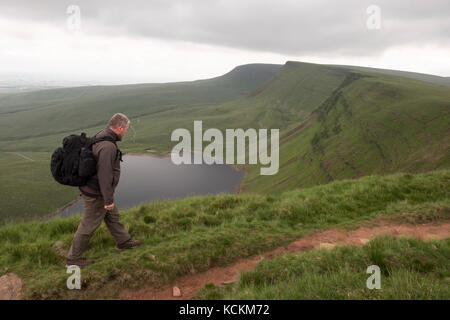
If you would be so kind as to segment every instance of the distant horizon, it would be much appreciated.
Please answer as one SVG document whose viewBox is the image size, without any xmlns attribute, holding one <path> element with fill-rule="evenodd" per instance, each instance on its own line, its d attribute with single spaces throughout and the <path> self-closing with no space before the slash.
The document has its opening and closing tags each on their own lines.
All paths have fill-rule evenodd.
<svg viewBox="0 0 450 320">
<path fill-rule="evenodd" d="M 433 76 L 445 78 L 450 78 L 450 76 L 446 76 L 410 70 L 395 69 L 362 65 L 342 64 L 322 63 L 294 60 L 287 60 L 283 63 L 257 62 L 252 62 L 236 65 L 229 70 L 223 73 L 205 78 L 188 79 L 184 79 L 169 81 L 151 81 L 135 82 L 111 81 L 104 81 L 97 79 L 72 79 L 67 75 L 66 77 L 62 76 L 56 77 L 50 73 L 46 74 L 24 73 L 19 73 L 15 74 L 11 72 L 0 72 L 0 87 L 1 89 L 4 82 L 8 83 L 8 79 L 3 78 L 11 77 L 10 81 L 24 80 L 27 85 L 32 87 L 32 82 L 35 82 L 37 87 L 47 86 L 50 88 L 65 88 L 81 86 L 101 86 L 120 85 L 155 84 L 163 84 L 204 80 L 222 76 L 230 72 L 234 69 L 241 66 L 255 64 L 273 64 L 281 66 L 285 65 L 289 61 L 303 63 L 307 63 L 323 65 L 349 67 L 358 67 L 374 69 L 379 69 L 397 71 L 413 73 Z"/>
</svg>

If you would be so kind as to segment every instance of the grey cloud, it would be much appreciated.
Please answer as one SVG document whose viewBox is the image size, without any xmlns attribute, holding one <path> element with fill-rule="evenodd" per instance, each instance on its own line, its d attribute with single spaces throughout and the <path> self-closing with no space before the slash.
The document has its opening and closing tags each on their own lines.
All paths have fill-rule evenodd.
<svg viewBox="0 0 450 320">
<path fill-rule="evenodd" d="M 392 46 L 410 44 L 432 44 L 444 46 L 450 46 L 450 0 L 424 1 L 380 1 L 358 0 L 345 1 L 319 0 L 307 2 L 296 0 L 236 0 L 216 1 L 212 0 L 150 1 L 121 1 L 117 0 L 85 1 L 48 1 L 3 0 L 0 4 L 0 16 L 28 20 L 44 21 L 64 27 L 64 22 L 67 17 L 65 10 L 69 4 L 79 5 L 82 13 L 83 28 L 86 32 L 101 33 L 111 37 L 124 34 L 139 37 L 151 37 L 178 40 L 294 55 L 319 53 L 324 54 L 367 55 L 378 54 Z M 366 25 L 367 16 L 366 9 L 371 3 L 381 7 L 382 28 L 378 30 L 367 30 Z"/>
</svg>

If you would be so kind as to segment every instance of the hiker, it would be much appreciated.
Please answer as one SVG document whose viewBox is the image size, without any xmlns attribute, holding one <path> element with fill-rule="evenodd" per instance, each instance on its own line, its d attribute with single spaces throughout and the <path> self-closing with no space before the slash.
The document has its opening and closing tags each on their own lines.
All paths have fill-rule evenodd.
<svg viewBox="0 0 450 320">
<path fill-rule="evenodd" d="M 97 163 L 97 172 L 92 178 L 87 185 L 79 186 L 80 194 L 83 200 L 83 216 L 75 235 L 67 256 L 67 266 L 72 265 L 76 265 L 80 267 L 84 267 L 93 263 L 94 259 L 87 259 L 82 256 L 88 243 L 96 229 L 100 226 L 102 221 L 104 221 L 115 241 L 117 250 L 129 249 L 141 244 L 140 240 L 132 240 L 128 232 L 120 221 L 118 210 L 114 202 L 114 192 L 120 177 L 120 163 L 122 155 L 115 142 L 107 141 L 101 141 L 92 145 L 92 152 Z M 98 133 L 96 137 L 110 136 L 115 141 L 121 141 L 128 129 L 130 124 L 129 120 L 124 114 L 116 113 L 110 120 L 107 127 Z"/>
</svg>

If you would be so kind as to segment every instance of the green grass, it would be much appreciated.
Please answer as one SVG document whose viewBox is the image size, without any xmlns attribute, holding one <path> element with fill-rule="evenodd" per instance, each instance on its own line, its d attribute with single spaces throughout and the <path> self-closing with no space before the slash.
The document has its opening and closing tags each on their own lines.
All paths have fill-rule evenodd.
<svg viewBox="0 0 450 320">
<path fill-rule="evenodd" d="M 427 74 L 412 72 L 395 70 L 374 68 L 357 66 L 339 65 L 331 65 L 329 66 L 338 67 L 352 69 L 359 71 L 375 73 L 379 73 L 387 75 L 394 75 L 412 79 L 422 82 L 428 82 L 434 84 L 450 87 L 450 77 L 446 77 L 438 76 Z"/>
<path fill-rule="evenodd" d="M 110 116 L 117 112 L 124 112 L 133 119 L 150 115 L 154 115 L 171 110 L 181 110 L 189 107 L 213 105 L 238 98 L 249 94 L 271 79 L 279 69 L 281 65 L 265 64 L 249 64 L 237 67 L 225 75 L 210 79 L 162 84 L 146 84 L 111 86 L 95 86 L 47 90 L 18 94 L 14 94 L 0 98 L 0 133 L 3 142 L 0 148 L 3 149 L 15 141 L 30 138 L 51 136 L 56 133 L 61 134 L 105 125 Z"/>
<path fill-rule="evenodd" d="M 27 117 L 28 110 L 10 116 L 21 116 L 21 121 L 2 115 L 3 120 L 16 127 L 0 141 L 0 150 L 29 154 L 32 159 L 35 152 L 41 159 L 45 156 L 48 160 L 48 166 L 43 163 L 38 166 L 33 163 L 25 163 L 18 167 L 16 161 L 11 162 L 10 154 L 0 153 L 0 163 L 5 169 L 0 176 L 0 183 L 6 190 L 4 194 L 0 194 L 0 201 L 8 210 L 0 211 L 0 219 L 7 221 L 24 219 L 29 220 L 55 211 L 65 205 L 77 195 L 77 189 L 58 185 L 51 177 L 49 166 L 51 152 L 60 145 L 64 136 L 84 131 L 90 136 L 101 130 L 105 124 L 88 127 L 94 119 L 106 121 L 117 106 L 126 106 L 126 110 L 121 110 L 132 118 L 132 128 L 119 145 L 123 152 L 144 152 L 148 148 L 156 149 L 159 154 L 167 152 L 177 143 L 170 141 L 171 131 L 177 128 L 186 128 L 192 131 L 194 120 L 202 119 L 204 128 L 213 127 L 223 130 L 227 128 L 268 127 L 275 127 L 279 124 L 287 125 L 299 121 L 308 115 L 316 106 L 321 104 L 343 79 L 344 74 L 325 67 L 312 64 L 290 64 L 283 67 L 277 75 L 278 80 L 271 83 L 264 91 L 258 90 L 247 97 L 228 96 L 231 101 L 223 103 L 206 103 L 209 95 L 204 95 L 205 103 L 195 105 L 188 103 L 187 91 L 198 95 L 197 87 L 203 88 L 218 87 L 214 90 L 229 90 L 230 86 L 238 90 L 246 89 L 247 94 L 276 70 L 275 66 L 258 65 L 251 68 L 244 66 L 227 75 L 199 83 L 187 83 L 176 85 L 166 85 L 173 90 L 173 99 L 180 99 L 179 108 L 166 108 L 156 113 L 136 115 L 128 105 L 115 100 L 114 95 L 107 94 L 94 88 L 85 88 L 86 92 L 79 88 L 56 91 L 36 93 L 32 96 L 42 103 L 51 103 L 52 99 L 66 98 L 73 102 L 70 113 L 77 113 L 80 118 L 75 124 L 83 123 L 86 128 L 74 131 L 69 125 L 62 133 L 43 134 L 48 131 L 57 132 L 64 123 L 72 124 L 61 117 L 67 112 L 57 116 L 53 113 L 59 111 L 59 106 L 49 107 L 36 107 L 32 110 L 46 119 L 41 122 L 34 117 Z M 117 89 L 132 90 L 134 97 L 129 102 L 137 105 L 147 90 L 141 89 L 142 85 L 121 87 Z M 16 175 L 28 176 L 40 176 L 37 180 L 25 185 L 16 181 Z M 33 126 L 37 126 L 35 130 L 37 137 L 14 139 L 10 134 L 29 136 Z M 166 88 L 157 87 L 147 94 L 167 96 Z M 104 106 L 93 109 L 92 104 L 85 102 L 86 96 L 90 99 L 100 99 L 96 103 L 104 102 Z M 153 100 L 146 96 L 147 101 L 141 106 L 143 111 L 152 109 Z M 30 199 L 30 201 L 17 201 L 7 195 L 11 193 L 15 195 L 19 189 L 22 199 Z M 80 106 L 91 108 L 89 112 L 83 112 Z M 53 192 L 46 193 L 46 186 L 50 186 Z M 43 95 L 41 100 L 35 98 L 37 94 Z M 35 199 L 45 200 L 45 206 Z M 21 101 L 29 95 L 15 99 Z M 62 97 L 57 96 L 47 97 L 61 93 Z M 297 99 L 299 95 L 303 96 L 301 101 Z M 12 103 L 6 99 L 3 104 Z M 27 121 L 34 122 L 31 127 Z M 26 161 L 17 156 L 17 160 Z M 110 99 L 107 104 L 103 99 Z"/>
<path fill-rule="evenodd" d="M 25 281 L 24 298 L 91 298 L 114 297 L 125 288 L 163 285 L 182 275 L 224 265 L 286 244 L 301 236 L 331 227 L 355 228 L 364 223 L 382 218 L 395 222 L 418 223 L 440 222 L 450 218 L 449 184 L 450 178 L 449 136 L 450 91 L 444 80 L 436 77 L 354 67 L 338 67 L 288 61 L 284 66 L 255 64 L 237 67 L 228 74 L 211 79 L 177 83 L 59 89 L 0 96 L 0 105 L 0 247 L 0 275 L 13 271 Z M 260 176 L 258 165 L 245 167 L 244 194 L 195 197 L 174 201 L 158 201 L 121 212 L 122 220 L 134 238 L 142 240 L 144 245 L 133 250 L 119 253 L 114 250 L 114 243 L 105 226 L 100 227 L 90 242 L 86 255 L 100 260 L 82 271 L 82 291 L 66 290 L 65 261 L 51 248 L 55 242 L 62 241 L 64 249 L 69 248 L 80 217 L 39 222 L 39 218 L 60 208 L 78 194 L 77 188 L 61 186 L 52 179 L 49 167 L 51 153 L 66 135 L 84 131 L 90 136 L 101 130 L 114 112 L 124 112 L 132 119 L 132 128 L 119 146 L 126 152 L 143 152 L 150 147 L 161 154 L 171 150 L 170 134 L 176 127 L 192 130 L 193 120 L 203 120 L 203 128 L 280 128 L 280 169 L 276 176 Z M 417 240 L 381 237 L 360 248 L 339 247 L 332 250 L 285 256 L 259 264 L 255 271 L 244 274 L 238 284 L 220 288 L 208 286 L 198 298 L 374 299 L 397 298 L 448 299 L 449 240 L 424 243 Z M 381 264 L 383 271 L 382 290 L 370 291 L 365 288 L 366 268 L 373 263 Z"/>
<path fill-rule="evenodd" d="M 170 141 L 171 132 L 177 128 L 187 128 L 192 132 L 193 120 L 202 120 L 205 128 L 212 127 L 220 129 L 231 128 L 282 128 L 292 125 L 308 116 L 310 112 L 324 102 L 345 77 L 345 71 L 313 64 L 301 63 L 289 63 L 283 66 L 271 65 L 240 66 L 245 70 L 235 72 L 213 79 L 176 84 L 152 85 L 151 89 L 143 85 L 137 85 L 113 87 L 60 89 L 62 97 L 71 101 L 66 105 L 53 104 L 55 91 L 29 93 L 26 99 L 21 96 L 7 100 L 0 100 L 0 110 L 22 110 L 15 104 L 28 102 L 38 94 L 43 95 L 41 103 L 45 106 L 37 107 L 19 112 L 3 114 L 0 123 L 4 128 L 4 137 L 0 143 L 0 151 L 53 151 L 60 144 L 63 137 L 71 133 L 84 131 L 91 135 L 103 128 L 111 115 L 115 112 L 125 112 L 130 118 L 132 127 L 136 132 L 134 139 L 132 129 L 121 144 L 126 152 L 145 152 L 145 148 L 153 148 L 162 153 L 169 152 L 176 143 Z M 221 95 L 216 91 L 233 89 L 233 93 L 226 96 Z M 192 102 L 189 96 L 196 96 L 199 101 Z M 168 102 L 161 98 L 156 99 L 152 96 L 175 100 Z"/>
<path fill-rule="evenodd" d="M 259 165 L 245 166 L 248 173 L 242 186 L 251 192 L 276 194 L 288 190 L 326 183 L 336 180 L 354 178 L 372 174 L 388 174 L 396 172 L 407 172 L 416 173 L 450 167 L 450 157 L 448 153 L 450 146 L 449 124 L 450 118 L 450 88 L 429 84 L 415 80 L 374 73 L 362 73 L 357 77 L 336 89 L 325 102 L 314 110 L 301 129 L 291 134 L 281 134 L 280 159 L 280 169 L 277 175 L 269 176 L 259 175 Z"/>
<path fill-rule="evenodd" d="M 109 87 L 95 87 L 49 90 L 2 97 L 0 101 L 0 132 L 3 138 L 0 142 L 0 151 L 17 152 L 49 160 L 52 151 L 60 145 L 64 136 L 84 131 L 90 136 L 101 130 L 112 113 L 120 111 L 129 115 L 132 121 L 132 128 L 120 144 L 122 151 L 140 153 L 151 147 L 160 154 L 169 152 L 176 143 L 170 141 L 171 132 L 177 128 L 186 128 L 192 132 L 194 120 L 203 120 L 203 130 L 213 127 L 222 130 L 229 128 L 280 128 L 280 167 L 277 175 L 261 176 L 259 165 L 239 166 L 247 171 L 241 188 L 247 192 L 266 194 L 279 194 L 285 191 L 374 174 L 382 175 L 398 172 L 416 173 L 450 168 L 449 148 L 450 88 L 422 81 L 429 79 L 421 76 L 414 79 L 398 76 L 404 73 L 393 74 L 367 71 L 372 69 L 348 68 L 288 61 L 284 66 L 258 64 L 241 66 L 224 76 L 205 80 L 172 84 L 149 84 Z M 0 210 L 0 219 L 5 221 L 30 220 L 57 210 L 76 196 L 76 189 L 57 185 L 43 161 L 41 165 L 10 163 L 10 154 L 0 153 L 0 168 L 5 168 L 0 176 L 0 184 L 5 191 L 0 194 L 0 202 L 6 210 Z M 26 177 L 38 177 L 36 181 L 26 180 Z M 13 197 L 20 194 L 20 202 Z"/>
<path fill-rule="evenodd" d="M 449 218 L 449 192 L 450 170 L 443 170 L 424 174 L 397 174 L 384 177 L 378 176 L 365 177 L 356 181 L 347 180 L 301 190 L 288 191 L 278 195 L 245 194 L 193 197 L 175 201 L 160 201 L 121 212 L 122 221 L 133 237 L 144 241 L 142 246 L 132 250 L 118 253 L 114 248 L 114 242 L 104 225 L 96 232 L 88 246 L 86 256 L 100 261 L 82 270 L 82 291 L 68 291 L 65 285 L 67 278 L 64 267 L 65 261 L 53 251 L 52 246 L 56 241 L 62 241 L 64 248 L 69 248 L 80 217 L 0 226 L 0 275 L 9 272 L 14 272 L 25 281 L 23 292 L 26 298 L 86 298 L 113 297 L 125 288 L 137 288 L 148 285 L 157 286 L 169 283 L 178 276 L 206 270 L 211 267 L 225 265 L 244 257 L 248 257 L 288 243 L 299 237 L 315 231 L 337 226 L 354 228 L 363 222 L 385 217 L 406 221 L 441 221 Z"/>
<path fill-rule="evenodd" d="M 51 154 L 47 152 L 30 152 L 12 153 L 0 152 L 0 225 L 13 222 L 22 222 L 40 218 L 55 211 L 74 199 L 79 193 L 78 189 L 73 187 L 63 186 L 54 181 L 50 171 L 50 160 Z"/>
<path fill-rule="evenodd" d="M 361 247 L 339 246 L 335 247 L 331 250 L 323 249 L 305 253 L 287 254 L 268 261 L 261 261 L 253 271 L 242 273 L 238 282 L 222 287 L 217 287 L 210 283 L 198 293 L 196 299 L 285 299 L 289 300 L 322 299 L 450 299 L 450 239 L 426 242 L 419 240 L 401 237 L 379 236 Z M 371 274 L 366 274 L 367 266 L 376 265 L 380 267 L 381 274 L 380 278 L 381 289 L 368 289 L 366 285 L 367 280 Z"/>
</svg>

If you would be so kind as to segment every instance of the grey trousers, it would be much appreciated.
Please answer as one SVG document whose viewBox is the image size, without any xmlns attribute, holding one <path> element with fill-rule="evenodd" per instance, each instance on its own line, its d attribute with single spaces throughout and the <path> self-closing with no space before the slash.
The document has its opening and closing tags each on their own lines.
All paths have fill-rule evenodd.
<svg viewBox="0 0 450 320">
<path fill-rule="evenodd" d="M 74 236 L 72 244 L 69 250 L 67 258 L 71 260 L 74 260 L 82 258 L 87 245 L 93 234 L 101 224 L 104 221 L 115 241 L 117 245 L 122 244 L 131 239 L 131 238 L 128 232 L 120 221 L 119 214 L 117 207 L 115 206 L 113 210 L 107 211 L 104 207 L 104 202 L 103 198 L 94 198 L 81 194 L 83 201 L 83 214 L 82 219 Z"/>
</svg>

